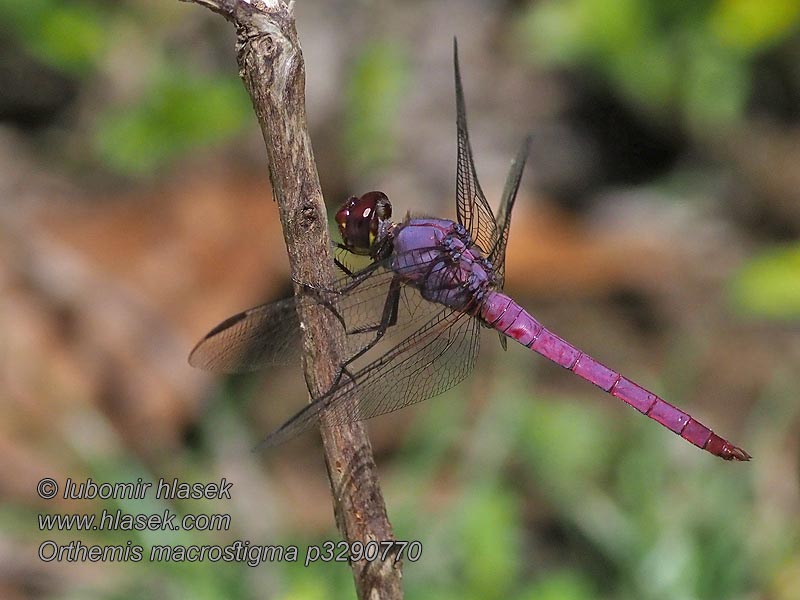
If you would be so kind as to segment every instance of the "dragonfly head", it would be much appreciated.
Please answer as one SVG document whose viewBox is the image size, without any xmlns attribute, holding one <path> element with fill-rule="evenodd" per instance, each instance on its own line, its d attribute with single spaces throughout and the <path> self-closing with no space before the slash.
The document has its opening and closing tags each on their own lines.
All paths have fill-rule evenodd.
<svg viewBox="0 0 800 600">
<path fill-rule="evenodd" d="M 335 219 L 339 227 L 340 233 L 347 249 L 355 254 L 370 255 L 376 242 L 380 242 L 381 233 L 385 231 L 391 217 L 392 210 L 391 203 L 386 195 L 379 191 L 372 191 L 366 193 L 359 198 L 351 197 L 336 214 Z"/>
</svg>

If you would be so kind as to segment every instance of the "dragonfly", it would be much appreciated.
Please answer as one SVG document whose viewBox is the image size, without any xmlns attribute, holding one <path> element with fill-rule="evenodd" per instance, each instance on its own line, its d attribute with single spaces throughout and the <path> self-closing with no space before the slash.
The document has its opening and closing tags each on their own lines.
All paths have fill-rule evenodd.
<svg viewBox="0 0 800 600">
<path fill-rule="evenodd" d="M 495 216 L 478 181 L 469 137 L 457 45 L 454 39 L 454 69 L 457 135 L 456 188 L 456 221 L 431 217 L 406 217 L 401 223 L 391 221 L 392 205 L 386 194 L 378 190 L 349 198 L 334 216 L 342 239 L 335 262 L 343 274 L 328 288 L 300 285 L 296 296 L 255 307 L 230 317 L 211 330 L 192 350 L 188 361 L 194 366 L 221 374 L 255 370 L 271 364 L 299 363 L 301 333 L 297 308 L 313 305 L 331 312 L 344 340 L 344 357 L 333 384 L 266 437 L 259 447 L 275 446 L 315 426 L 336 426 L 388 413 L 441 394 L 464 379 L 474 369 L 482 327 L 498 331 L 504 350 L 508 338 L 539 354 L 626 403 L 694 445 L 725 460 L 748 461 L 750 454 L 723 438 L 685 412 L 598 361 L 546 328 L 504 291 L 505 255 L 513 208 L 529 151 L 530 137 L 525 138 L 512 164 Z M 369 266 L 353 271 L 337 257 L 351 254 L 370 258 Z"/>
</svg>

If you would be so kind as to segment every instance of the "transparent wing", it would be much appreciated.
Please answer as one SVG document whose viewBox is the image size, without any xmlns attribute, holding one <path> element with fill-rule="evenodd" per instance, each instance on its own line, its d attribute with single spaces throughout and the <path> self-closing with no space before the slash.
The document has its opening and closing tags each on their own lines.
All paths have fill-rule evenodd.
<svg viewBox="0 0 800 600">
<path fill-rule="evenodd" d="M 464 379 L 473 369 L 479 346 L 479 321 L 466 314 L 425 301 L 417 302 L 412 300 L 400 311 L 407 313 L 400 318 L 404 323 L 386 343 L 388 350 L 381 346 L 365 355 L 362 367 L 341 374 L 338 383 L 324 395 L 303 408 L 262 442 L 261 447 L 277 445 L 319 423 L 323 418 L 326 425 L 339 425 L 391 412 L 442 393 Z"/>
<path fill-rule="evenodd" d="M 248 309 L 225 320 L 203 337 L 190 354 L 189 362 L 191 366 L 218 373 L 241 373 L 260 369 L 270 365 L 299 364 L 302 342 L 297 309 L 314 305 L 330 311 L 334 316 L 334 325 L 340 327 L 344 344 L 344 358 L 348 363 L 385 335 L 387 339 L 402 334 L 423 310 L 422 305 L 430 305 L 429 310 L 438 310 L 439 305 L 424 300 L 416 290 L 400 283 L 402 274 L 390 269 L 391 259 L 374 264 L 359 272 L 341 277 L 327 290 L 307 288 L 296 296 Z M 403 261 L 413 270 L 426 268 L 426 263 L 418 258 L 426 254 L 425 249 L 415 249 L 413 260 Z"/>
<path fill-rule="evenodd" d="M 509 234 L 512 209 L 514 205 L 525 165 L 528 156 L 531 138 L 527 135 L 513 162 L 507 178 L 500 204 L 497 221 L 499 233 L 496 243 L 488 255 L 489 259 L 494 266 L 496 279 L 499 289 L 503 289 L 504 281 L 505 252 Z"/>
<path fill-rule="evenodd" d="M 458 222 L 465 227 L 486 257 L 497 244 L 498 236 L 497 225 L 492 211 L 479 184 L 474 164 L 473 156 L 468 134 L 464 96 L 459 65 L 457 43 L 454 38 L 454 64 L 457 114 L 457 146 L 456 210 Z"/>
<path fill-rule="evenodd" d="M 199 341 L 190 354 L 188 363 L 194 367 L 217 373 L 236 373 L 256 370 L 270 364 L 291 364 L 299 355 L 300 343 L 298 318 L 296 308 L 296 299 L 292 297 L 279 301 L 251 308 L 226 319 L 214 328 Z"/>
<path fill-rule="evenodd" d="M 386 262 L 369 267 L 353 276 L 344 276 L 338 279 L 329 290 L 306 289 L 299 295 L 249 309 L 227 319 L 215 327 L 195 346 L 188 359 L 191 366 L 218 373 L 236 373 L 256 370 L 269 365 L 300 364 L 301 338 L 297 309 L 299 304 L 322 306 L 337 316 L 336 321 L 345 332 L 346 356 L 352 356 L 372 340 L 380 323 L 390 284 L 395 275 Z"/>
</svg>

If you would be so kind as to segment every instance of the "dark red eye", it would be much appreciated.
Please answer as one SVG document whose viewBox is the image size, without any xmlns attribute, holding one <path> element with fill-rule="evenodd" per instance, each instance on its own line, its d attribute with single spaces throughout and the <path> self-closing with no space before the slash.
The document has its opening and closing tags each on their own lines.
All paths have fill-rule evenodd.
<svg viewBox="0 0 800 600">
<path fill-rule="evenodd" d="M 336 214 L 335 218 L 345 245 L 352 253 L 368 255 L 379 234 L 379 221 L 391 219 L 391 204 L 388 198 L 383 192 L 373 191 L 364 194 L 359 198 L 351 197 Z"/>
</svg>

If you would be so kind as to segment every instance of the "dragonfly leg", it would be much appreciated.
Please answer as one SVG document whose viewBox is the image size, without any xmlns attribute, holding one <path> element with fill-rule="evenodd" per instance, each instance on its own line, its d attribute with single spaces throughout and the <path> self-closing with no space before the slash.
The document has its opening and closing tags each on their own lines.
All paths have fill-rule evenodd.
<svg viewBox="0 0 800 600">
<path fill-rule="evenodd" d="M 292 277 L 292 281 L 300 287 L 305 292 L 316 294 L 328 294 L 338 296 L 348 293 L 360 285 L 375 270 L 383 266 L 381 263 L 372 263 L 363 269 L 354 273 L 339 262 L 335 260 L 335 264 L 340 268 L 345 270 L 346 274 L 351 277 L 351 281 L 339 289 L 334 289 L 301 281 Z"/>
<path fill-rule="evenodd" d="M 346 359 L 341 365 L 338 373 L 328 391 L 320 397 L 323 398 L 330 393 L 339 383 L 343 374 L 347 374 L 353 383 L 356 382 L 346 367 L 352 363 L 367 352 L 377 344 L 389 328 L 397 324 L 401 286 L 401 280 L 395 276 L 391 282 L 380 320 L 377 324 L 348 330 L 346 322 L 332 302 L 318 298 L 319 304 L 329 310 L 341 325 L 346 335 L 355 335 L 374 332 L 375 336 L 354 354 Z M 311 287 L 312 292 L 317 292 L 316 288 Z"/>
<path fill-rule="evenodd" d="M 397 323 L 401 286 L 400 278 L 395 277 L 392 280 L 384 305 L 380 322 L 375 325 L 357 328 L 346 332 L 348 335 L 352 335 L 375 332 L 375 336 L 368 343 L 352 356 L 343 363 L 342 367 L 345 368 L 367 352 L 377 344 L 382 338 L 388 329 Z"/>
<path fill-rule="evenodd" d="M 324 287 L 302 281 L 293 277 L 292 278 L 292 282 L 299 286 L 304 293 L 337 295 L 341 293 L 339 290 Z"/>
<path fill-rule="evenodd" d="M 352 278 L 356 274 L 351 270 L 341 261 L 335 257 L 334 262 L 335 266 L 346 275 Z M 334 246 L 336 249 L 349 254 L 351 253 L 349 249 L 343 244 L 339 242 L 335 242 Z"/>
<path fill-rule="evenodd" d="M 342 295 L 342 292 L 335 290 L 325 290 L 309 284 L 298 282 L 296 282 L 304 292 L 314 296 L 317 303 L 328 310 L 339 322 L 343 330 L 347 333 L 347 325 L 344 319 L 336 308 L 334 302 L 323 297 L 322 294 L 329 294 L 337 297 Z"/>
<path fill-rule="evenodd" d="M 340 289 L 330 289 L 300 281 L 293 278 L 293 280 L 301 289 L 305 293 L 314 296 L 318 304 L 328 309 L 339 322 L 346 333 L 359 333 L 358 331 L 352 332 L 347 332 L 347 325 L 339 312 L 334 305 L 333 301 L 323 297 L 323 294 L 327 294 L 336 298 L 348 293 L 365 281 L 368 276 L 380 265 L 375 262 L 364 269 L 354 274 L 351 282 Z"/>
<path fill-rule="evenodd" d="M 336 267 L 346 275 L 354 279 L 355 274 L 341 262 L 338 258 L 334 258 L 334 263 Z"/>
<path fill-rule="evenodd" d="M 346 325 L 343 319 L 332 303 L 325 301 L 319 303 L 326 307 L 340 322 L 347 335 L 352 335 L 375 332 L 375 337 L 354 354 L 345 360 L 339 367 L 337 373 L 328 389 L 322 395 L 313 399 L 311 405 L 317 408 L 328 403 L 331 398 L 339 397 L 336 391 L 342 388 L 341 380 L 345 376 L 349 379 L 352 386 L 356 385 L 355 377 L 347 367 L 375 346 L 389 328 L 397 323 L 401 286 L 400 279 L 396 277 L 391 280 L 390 288 L 385 301 L 380 322 L 376 325 L 359 328 L 347 331 Z M 283 434 L 294 423 L 294 418 L 275 432 Z M 306 407 L 305 411 L 309 414 L 312 409 Z"/>
<path fill-rule="evenodd" d="M 326 398 L 332 395 L 336 389 L 340 387 L 340 382 L 345 375 L 350 381 L 352 385 L 356 385 L 355 377 L 346 366 L 347 363 L 343 363 L 339 368 L 336 375 L 328 389 L 323 394 L 318 397 L 313 399 L 312 402 L 324 402 Z"/>
<path fill-rule="evenodd" d="M 374 262 L 363 269 L 352 274 L 351 282 L 341 288 L 339 292 L 343 294 L 351 291 L 356 288 L 362 283 L 376 270 L 384 266 L 384 264 L 379 262 Z"/>
</svg>

